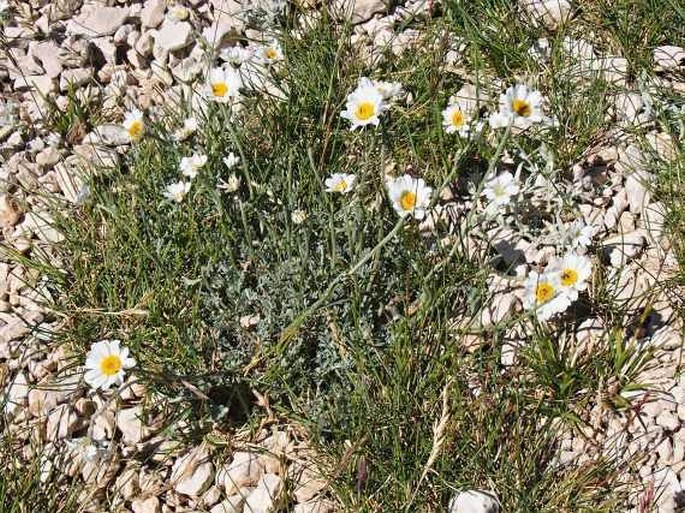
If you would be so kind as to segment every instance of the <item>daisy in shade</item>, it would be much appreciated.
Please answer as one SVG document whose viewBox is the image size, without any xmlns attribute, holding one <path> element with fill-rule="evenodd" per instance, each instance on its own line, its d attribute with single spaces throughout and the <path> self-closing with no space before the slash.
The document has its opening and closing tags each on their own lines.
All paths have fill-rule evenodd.
<svg viewBox="0 0 685 513">
<path fill-rule="evenodd" d="M 335 192 L 345 194 L 354 189 L 356 182 L 356 175 L 352 174 L 339 173 L 335 173 L 325 180 L 326 192 Z"/>
<path fill-rule="evenodd" d="M 382 94 L 374 84 L 367 77 L 362 77 L 356 89 L 347 97 L 346 108 L 341 114 L 341 117 L 348 119 L 351 123 L 350 130 L 371 125 L 377 126 L 380 121 L 379 117 L 387 108 Z"/>
<path fill-rule="evenodd" d="M 544 118 L 541 108 L 542 99 L 542 95 L 537 91 L 529 89 L 526 85 L 518 84 L 507 89 L 505 93 L 500 95 L 499 108 L 499 112 L 492 114 L 489 121 L 492 128 L 499 128 L 508 126 L 510 123 L 515 127 L 523 129 L 527 128 L 533 124 L 542 122 Z"/>
<path fill-rule="evenodd" d="M 87 384 L 93 388 L 105 390 L 114 384 L 118 386 L 122 384 L 125 374 L 125 370 L 132 368 L 136 363 L 134 359 L 130 357 L 128 348 L 120 347 L 120 340 L 103 340 L 93 344 L 87 356 L 85 365 L 86 371 L 84 378 Z"/>
<path fill-rule="evenodd" d="M 410 214 L 416 219 L 420 220 L 424 218 L 426 214 L 426 210 L 430 202 L 432 192 L 432 188 L 427 186 L 422 178 L 414 178 L 407 174 L 400 177 L 389 181 L 387 185 L 389 197 L 394 209 L 401 217 Z"/>
<path fill-rule="evenodd" d="M 397 82 L 389 82 L 385 81 L 373 80 L 372 83 L 380 93 L 384 101 L 390 102 L 400 96 L 403 92 L 403 87 L 401 83 Z"/>
<path fill-rule="evenodd" d="M 174 21 L 182 21 L 187 20 L 190 14 L 189 9 L 182 5 L 178 4 L 173 4 L 168 7 L 168 12 L 167 14 L 168 18 Z"/>
<path fill-rule="evenodd" d="M 255 54 L 260 61 L 265 64 L 272 64 L 280 61 L 284 59 L 282 48 L 279 42 L 275 38 L 268 43 L 260 46 Z"/>
<path fill-rule="evenodd" d="M 207 160 L 207 156 L 203 154 L 194 153 L 191 157 L 183 157 L 180 163 L 179 168 L 184 176 L 186 176 L 192 180 L 196 177 L 200 169 L 206 164 Z"/>
<path fill-rule="evenodd" d="M 583 220 L 576 220 L 567 227 L 562 227 L 561 232 L 561 237 L 564 243 L 568 245 L 572 249 L 584 249 L 592 244 L 592 239 L 596 233 L 596 227 L 590 225 L 586 225 Z"/>
<path fill-rule="evenodd" d="M 198 122 L 194 117 L 190 117 L 186 119 L 185 118 L 183 126 L 175 132 L 174 137 L 176 141 L 183 141 L 189 138 L 198 128 Z"/>
<path fill-rule="evenodd" d="M 240 66 L 246 62 L 250 61 L 255 56 L 255 49 L 251 47 L 234 46 L 234 47 L 225 48 L 220 53 L 220 58 L 228 62 L 237 66 Z"/>
<path fill-rule="evenodd" d="M 504 172 L 486 183 L 485 187 L 482 193 L 489 201 L 490 203 L 489 207 L 498 207 L 506 205 L 510 203 L 512 197 L 519 193 L 520 189 L 519 181 L 509 172 Z"/>
<path fill-rule="evenodd" d="M 234 70 L 230 68 L 226 69 L 220 68 L 212 68 L 209 72 L 205 95 L 211 100 L 221 103 L 227 103 L 232 100 L 239 98 L 242 85 L 241 79 L 238 73 Z"/>
<path fill-rule="evenodd" d="M 191 182 L 178 181 L 180 182 L 168 184 L 163 194 L 165 198 L 169 200 L 177 203 L 181 203 L 190 190 L 191 186 Z"/>
<path fill-rule="evenodd" d="M 233 174 L 225 181 L 220 178 L 217 184 L 217 188 L 223 191 L 230 193 L 236 192 L 240 188 L 241 182 L 240 178 Z"/>
<path fill-rule="evenodd" d="M 234 167 L 240 162 L 240 158 L 237 156 L 232 152 L 230 152 L 227 156 L 222 159 L 224 163 L 228 169 L 232 169 Z"/>
<path fill-rule="evenodd" d="M 570 306 L 571 302 L 570 298 L 565 294 L 561 285 L 558 273 L 551 272 L 547 272 L 540 274 L 535 271 L 531 271 L 525 283 L 525 293 L 523 303 L 524 308 L 530 311 L 534 311 L 540 320 L 548 320 L 553 316 L 564 311 Z"/>
<path fill-rule="evenodd" d="M 590 277 L 592 272 L 592 265 L 590 259 L 580 255 L 569 253 L 560 260 L 551 264 L 551 268 L 559 275 L 559 284 L 563 292 L 568 296 L 571 301 L 575 301 L 578 297 L 579 292 L 587 289 L 587 281 Z"/>
<path fill-rule="evenodd" d="M 145 131 L 145 126 L 143 118 L 143 114 L 139 109 L 134 109 L 125 115 L 123 123 L 124 128 L 126 131 L 130 141 L 134 142 L 141 139 Z"/>
</svg>

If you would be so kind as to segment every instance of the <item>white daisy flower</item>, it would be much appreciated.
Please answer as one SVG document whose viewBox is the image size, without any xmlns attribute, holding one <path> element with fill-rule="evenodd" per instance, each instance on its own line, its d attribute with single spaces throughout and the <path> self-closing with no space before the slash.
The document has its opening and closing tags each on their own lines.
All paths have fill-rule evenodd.
<svg viewBox="0 0 685 513">
<path fill-rule="evenodd" d="M 410 214 L 416 219 L 420 220 L 424 218 L 426 214 L 426 210 L 430 202 L 432 192 L 432 188 L 427 186 L 422 178 L 417 179 L 406 174 L 401 177 L 389 181 L 387 185 L 388 189 L 388 194 L 394 208 L 398 215 L 403 216 Z"/>
<path fill-rule="evenodd" d="M 591 225 L 586 225 L 583 220 L 576 220 L 567 227 L 562 227 L 561 232 L 561 238 L 563 243 L 573 249 L 584 249 L 591 245 L 593 236 L 596 234 L 596 228 Z"/>
<path fill-rule="evenodd" d="M 220 180 L 216 187 L 226 192 L 231 193 L 236 192 L 240 188 L 241 182 L 240 178 L 233 174 L 226 181 Z"/>
<path fill-rule="evenodd" d="M 387 108 L 386 104 L 381 93 L 368 78 L 362 76 L 357 87 L 347 98 L 346 109 L 341 113 L 341 117 L 348 119 L 351 123 L 350 131 L 351 130 L 372 124 L 376 126 L 380 123 L 379 115 L 383 113 Z"/>
<path fill-rule="evenodd" d="M 191 186 L 191 182 L 178 181 L 178 182 L 169 184 L 163 194 L 166 199 L 177 202 L 177 203 L 181 203 L 190 190 Z"/>
<path fill-rule="evenodd" d="M 134 359 L 129 357 L 129 352 L 128 348 L 120 347 L 120 340 L 103 340 L 93 344 L 87 356 L 85 364 L 86 370 L 84 379 L 92 388 L 105 390 L 114 384 L 122 385 L 125 374 L 125 370 L 134 367 L 136 363 Z"/>
<path fill-rule="evenodd" d="M 282 61 L 284 57 L 281 45 L 276 39 L 272 39 L 269 43 L 259 46 L 257 50 L 255 55 L 262 63 L 267 64 L 272 64 L 276 62 Z"/>
<path fill-rule="evenodd" d="M 526 310 L 531 310 L 535 312 L 540 320 L 547 320 L 556 314 L 564 311 L 570 306 L 571 302 L 570 298 L 565 294 L 561 286 L 558 273 L 547 273 L 540 274 L 535 271 L 531 271 L 525 283 L 525 293 L 523 301 L 523 305 Z"/>
<path fill-rule="evenodd" d="M 506 127 L 511 123 L 516 127 L 521 129 L 528 128 L 531 124 L 542 122 L 544 118 L 541 108 L 542 96 L 538 91 L 530 90 L 526 85 L 518 84 L 507 89 L 505 93 L 500 95 L 499 112 L 492 114 L 489 121 L 492 128 L 497 128 Z"/>
<path fill-rule="evenodd" d="M 339 173 L 335 173 L 325 180 L 326 192 L 336 192 L 345 194 L 353 190 L 356 184 L 356 175 L 352 174 Z"/>
<path fill-rule="evenodd" d="M 191 157 L 183 157 L 179 165 L 179 168 L 184 176 L 186 176 L 192 180 L 196 177 L 200 169 L 206 164 L 207 160 L 207 156 L 203 154 L 194 153 Z"/>
<path fill-rule="evenodd" d="M 508 171 L 497 176 L 485 184 L 485 187 L 481 195 L 485 196 L 490 201 L 490 205 L 497 207 L 506 205 L 510 203 L 512 197 L 519 193 L 520 189 L 519 181 Z"/>
<path fill-rule="evenodd" d="M 401 83 L 397 82 L 390 82 L 375 80 L 371 81 L 379 92 L 385 101 L 390 101 L 396 98 L 403 93 L 403 87 Z"/>
<path fill-rule="evenodd" d="M 197 130 L 198 126 L 197 120 L 193 117 L 190 117 L 184 120 L 183 127 L 176 131 L 174 137 L 176 141 L 183 141 L 187 139 Z"/>
<path fill-rule="evenodd" d="M 590 259 L 586 257 L 572 253 L 569 253 L 560 260 L 552 263 L 550 267 L 554 272 L 558 273 L 560 286 L 563 292 L 573 301 L 577 300 L 579 291 L 587 290 L 587 281 L 590 277 L 592 272 L 592 265 Z"/>
<path fill-rule="evenodd" d="M 457 133 L 464 138 L 469 134 L 471 127 L 471 123 L 473 115 L 473 102 L 463 99 L 459 100 L 451 97 L 449 105 L 442 111 L 443 121 L 443 126 L 447 133 Z"/>
<path fill-rule="evenodd" d="M 230 152 L 227 156 L 223 158 L 223 161 L 227 168 L 230 169 L 234 168 L 240 161 L 240 158 L 237 156 L 232 152 Z"/>
<path fill-rule="evenodd" d="M 123 123 L 123 126 L 127 132 L 130 141 L 137 141 L 141 139 L 145 131 L 145 126 L 143 118 L 143 114 L 139 109 L 134 109 L 125 115 Z"/>
<path fill-rule="evenodd" d="M 250 47 L 235 46 L 223 49 L 220 53 L 220 58 L 225 61 L 235 65 L 239 66 L 251 60 L 254 56 L 254 48 Z"/>
<path fill-rule="evenodd" d="M 190 13 L 189 9 L 182 5 L 178 4 L 168 6 L 168 17 L 173 20 L 178 21 L 184 21 L 189 18 Z"/>
<path fill-rule="evenodd" d="M 291 215 L 291 219 L 293 223 L 297 225 L 302 224 L 308 217 L 307 212 L 301 209 L 296 209 L 298 210 L 293 211 Z"/>
<path fill-rule="evenodd" d="M 226 103 L 234 99 L 239 98 L 242 85 L 241 79 L 238 73 L 233 69 L 213 68 L 209 71 L 208 82 L 206 88 L 206 96 L 210 99 L 219 103 Z"/>
</svg>

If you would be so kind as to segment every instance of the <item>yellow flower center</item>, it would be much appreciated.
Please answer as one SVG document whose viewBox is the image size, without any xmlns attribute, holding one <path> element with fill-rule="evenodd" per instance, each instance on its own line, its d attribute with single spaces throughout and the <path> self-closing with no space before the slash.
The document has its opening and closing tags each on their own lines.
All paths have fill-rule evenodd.
<svg viewBox="0 0 685 513">
<path fill-rule="evenodd" d="M 348 185 L 344 179 L 341 179 L 333 188 L 334 191 L 338 192 L 342 192 L 346 190 Z"/>
<path fill-rule="evenodd" d="M 494 193 L 496 197 L 502 197 L 507 195 L 506 190 L 504 186 L 500 184 L 496 184 L 493 188 L 493 193 Z"/>
<path fill-rule="evenodd" d="M 549 301 L 553 298 L 554 294 L 554 287 L 550 283 L 546 282 L 542 282 L 537 285 L 535 295 L 536 293 L 536 299 L 538 303 L 545 303 Z"/>
<path fill-rule="evenodd" d="M 144 128 L 142 121 L 138 120 L 133 120 L 128 129 L 128 133 L 131 139 L 139 139 L 142 135 Z"/>
<path fill-rule="evenodd" d="M 561 282 L 564 286 L 568 287 L 574 285 L 578 280 L 578 273 L 573 269 L 564 269 L 561 275 Z"/>
<path fill-rule="evenodd" d="M 218 82 L 212 84 L 212 91 L 214 96 L 219 97 L 224 97 L 228 92 L 228 85 L 224 82 Z"/>
<path fill-rule="evenodd" d="M 270 47 L 265 50 L 265 57 L 270 60 L 272 60 L 276 58 L 277 56 L 277 51 L 273 48 Z"/>
<path fill-rule="evenodd" d="M 121 370 L 122 366 L 122 362 L 119 356 L 113 354 L 105 357 L 101 360 L 100 365 L 100 369 L 103 374 L 107 376 L 112 376 L 117 374 Z"/>
<path fill-rule="evenodd" d="M 416 194 L 411 191 L 404 191 L 400 197 L 400 204 L 405 211 L 413 210 L 416 204 Z"/>
<path fill-rule="evenodd" d="M 532 113 L 532 109 L 530 104 L 528 101 L 517 98 L 513 99 L 512 108 L 517 115 L 524 117 L 529 117 Z"/>
<path fill-rule="evenodd" d="M 464 117 L 462 111 L 459 109 L 455 109 L 452 114 L 451 121 L 452 125 L 458 128 L 462 126 L 464 122 Z"/>
<path fill-rule="evenodd" d="M 361 120 L 365 121 L 371 118 L 375 113 L 375 107 L 373 103 L 368 101 L 366 102 L 362 102 L 357 106 L 356 113 L 356 117 Z"/>
</svg>

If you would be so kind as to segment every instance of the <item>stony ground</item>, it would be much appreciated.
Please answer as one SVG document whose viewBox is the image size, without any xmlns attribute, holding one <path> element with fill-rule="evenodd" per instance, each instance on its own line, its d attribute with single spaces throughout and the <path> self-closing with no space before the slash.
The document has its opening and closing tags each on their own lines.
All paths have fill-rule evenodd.
<svg viewBox="0 0 685 513">
<path fill-rule="evenodd" d="M 286 495 L 296 513 L 335 511 L 335 498 L 327 494 L 322 463 L 295 427 L 278 425 L 263 397 L 264 422 L 257 438 L 248 439 L 239 433 L 230 438 L 230 452 L 221 450 L 229 441 L 212 444 L 170 439 L 162 431 L 170 405 L 149 393 L 130 376 L 120 396 L 103 396 L 86 389 L 67 349 L 55 343 L 52 336 L 67 319 L 42 307 L 47 292 L 40 274 L 21 265 L 17 256 L 38 252 L 49 257 L 61 237 L 50 225 L 49 209 L 57 196 L 67 212 L 87 194 L 82 176 L 90 165 L 103 165 L 128 149 L 118 124 L 124 111 L 134 106 L 144 109 L 161 103 L 201 73 L 206 42 L 220 48 L 230 43 L 231 32 L 243 30 L 241 3 L 231 0 L 189 0 L 186 13 L 174 13 L 165 0 L 92 2 L 32 0 L 12 3 L 11 16 L 5 23 L 3 41 L 7 48 L 0 61 L 3 104 L 0 131 L 2 157 L 0 215 L 6 248 L 0 264 L 0 376 L 5 402 L 3 428 L 23 443 L 26 456 L 41 446 L 41 479 L 46 481 L 59 472 L 85 484 L 78 498 L 86 511 L 101 511 L 106 497 L 112 506 L 139 513 L 195 511 L 267 513 Z M 675 512 L 685 481 L 685 380 L 680 375 L 683 326 L 676 315 L 682 304 L 680 291 L 660 286 L 675 272 L 677 264 L 663 227 L 665 206 L 651 200 L 649 156 L 620 128 L 646 112 L 641 95 L 628 92 L 616 99 L 616 136 L 589 152 L 575 170 L 577 181 L 586 191 L 578 206 L 586 222 L 600 227 L 599 238 L 620 284 L 611 292 L 633 312 L 645 312 L 638 328 L 646 330 L 644 343 L 658 350 L 658 364 L 647 372 L 655 391 L 642 396 L 636 407 L 620 417 L 598 408 L 591 427 L 562 441 L 563 459 L 581 462 L 599 451 L 650 455 L 631 463 L 629 469 L 652 488 L 661 512 Z M 413 0 L 389 12 L 381 0 L 357 0 L 352 11 L 356 42 L 372 49 L 390 40 L 398 53 L 409 47 L 418 35 L 410 29 L 395 33 L 409 15 L 427 13 L 433 2 Z M 49 131 L 46 116 L 56 107 L 67 109 L 71 93 L 102 106 L 103 123 L 87 134 L 75 127 L 64 140 Z M 683 67 L 685 50 L 667 46 L 654 53 L 654 63 L 670 87 L 684 91 L 685 86 L 668 72 Z M 588 49 L 588 64 L 609 74 L 617 84 L 625 83 L 625 63 L 620 56 L 601 55 Z M 512 251 L 526 253 L 528 261 L 541 261 L 540 246 L 520 247 L 499 234 L 502 257 L 516 259 Z M 606 335 L 600 320 L 589 320 L 578 332 L 590 347 Z M 514 305 L 505 291 L 487 314 L 495 320 Z M 651 134 L 654 151 L 666 155 L 670 150 L 668 140 L 656 131 Z M 563 13 L 547 13 L 550 24 Z"/>
</svg>

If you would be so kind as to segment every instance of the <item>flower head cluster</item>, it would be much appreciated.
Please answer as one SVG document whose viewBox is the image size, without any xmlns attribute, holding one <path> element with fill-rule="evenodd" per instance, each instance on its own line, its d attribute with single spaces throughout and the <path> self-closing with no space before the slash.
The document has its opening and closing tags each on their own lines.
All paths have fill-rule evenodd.
<svg viewBox="0 0 685 513">
<path fill-rule="evenodd" d="M 85 380 L 92 388 L 105 390 L 112 385 L 122 385 L 125 374 L 125 371 L 135 366 L 136 362 L 133 358 L 129 357 L 129 350 L 125 347 L 120 347 L 120 340 L 103 340 L 93 344 L 86 358 L 85 366 L 86 370 L 84 377 Z"/>
<path fill-rule="evenodd" d="M 477 103 L 474 98 L 463 96 L 457 94 L 449 99 L 448 105 L 442 112 L 443 122 L 443 126 L 446 132 L 450 134 L 456 133 L 462 137 L 467 137 L 473 128 L 473 123 L 477 114 Z M 479 123 L 476 128 L 478 129 L 482 127 L 482 123 Z"/>
<path fill-rule="evenodd" d="M 572 302 L 578 299 L 579 292 L 587 289 L 587 282 L 592 272 L 592 266 L 589 258 L 574 253 L 570 253 L 560 259 L 555 259 L 548 264 L 543 273 L 532 271 L 528 276 L 525 285 L 524 308 L 530 311 L 534 311 L 538 318 L 542 320 L 547 320 L 559 313 L 563 312 L 570 306 Z"/>
<path fill-rule="evenodd" d="M 141 139 L 145 131 L 145 125 L 142 112 L 138 109 L 134 109 L 125 115 L 123 123 L 123 126 L 127 133 L 128 137 L 131 142 L 135 142 Z"/>
<path fill-rule="evenodd" d="M 206 164 L 207 160 L 207 156 L 203 154 L 195 153 L 189 157 L 182 157 L 181 162 L 180 160 L 179 168 L 184 176 L 188 177 L 190 180 L 194 179 L 197 175 L 200 169 Z"/>
<path fill-rule="evenodd" d="M 341 117 L 348 119 L 351 123 L 350 130 L 371 125 L 378 126 L 380 122 L 380 117 L 387 109 L 387 104 L 382 93 L 369 78 L 363 77 L 359 81 L 357 88 L 348 96 L 346 104 L 346 109 L 341 113 Z"/>
<path fill-rule="evenodd" d="M 591 245 L 593 236 L 596 234 L 597 230 L 595 226 L 586 224 L 583 220 L 577 220 L 566 226 L 561 226 L 560 229 L 561 243 L 573 250 L 583 250 Z"/>
<path fill-rule="evenodd" d="M 179 165 L 179 169 L 184 176 L 188 178 L 187 182 L 183 180 L 167 185 L 163 194 L 165 198 L 172 202 L 181 203 L 189 192 L 191 187 L 192 181 L 197 175 L 199 171 L 207 162 L 207 156 L 199 153 L 195 153 L 189 157 L 182 157 Z"/>
<path fill-rule="evenodd" d="M 185 119 L 182 127 L 174 133 L 174 137 L 176 141 L 180 142 L 184 141 L 194 134 L 198 127 L 199 126 L 197 121 L 194 117 L 190 117 Z"/>
<path fill-rule="evenodd" d="M 356 184 L 356 174 L 335 173 L 325 180 L 326 192 L 346 194 L 353 190 Z"/>
<path fill-rule="evenodd" d="M 397 214 L 403 217 L 407 215 L 410 215 L 419 220 L 423 219 L 426 215 L 426 211 L 430 203 L 432 192 L 432 188 L 427 186 L 422 178 L 415 178 L 407 174 L 402 176 L 388 181 L 387 185 L 389 198 Z"/>
<path fill-rule="evenodd" d="M 526 85 L 518 84 L 508 88 L 504 93 L 500 95 L 499 106 L 499 111 L 491 115 L 489 120 L 491 128 L 501 128 L 511 125 L 517 128 L 524 129 L 529 127 L 533 124 L 542 122 L 546 119 L 543 114 L 542 109 L 542 96 L 538 91 L 530 89 Z"/>
<path fill-rule="evenodd" d="M 491 212 L 510 203 L 512 198 L 520 192 L 520 182 L 508 171 L 502 173 L 489 181 L 485 185 L 482 195 L 486 197 L 489 202 L 487 210 Z"/>
<path fill-rule="evenodd" d="M 191 182 L 182 181 L 178 181 L 170 184 L 166 186 L 163 196 L 167 199 L 174 202 L 181 203 L 189 192 L 191 187 Z"/>
<path fill-rule="evenodd" d="M 243 84 L 240 76 L 238 72 L 231 68 L 212 68 L 209 72 L 206 86 L 205 87 L 205 96 L 212 101 L 225 104 L 240 98 L 240 89 Z"/>
<path fill-rule="evenodd" d="M 280 44 L 276 39 L 272 39 L 272 40 L 257 47 L 254 53 L 255 57 L 263 64 L 270 65 L 283 60 L 284 56 L 282 48 Z"/>
</svg>

